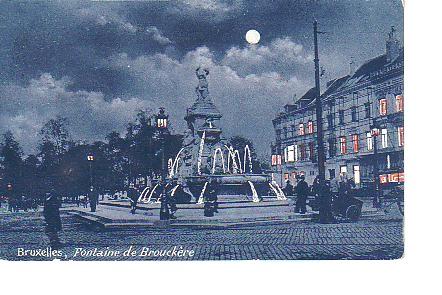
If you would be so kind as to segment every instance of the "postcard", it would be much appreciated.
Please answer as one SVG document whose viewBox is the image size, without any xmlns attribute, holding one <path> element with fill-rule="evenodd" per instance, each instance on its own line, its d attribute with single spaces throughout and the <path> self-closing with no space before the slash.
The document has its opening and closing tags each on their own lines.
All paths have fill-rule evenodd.
<svg viewBox="0 0 442 295">
<path fill-rule="evenodd" d="M 397 259 L 403 257 L 404 183 L 404 14 L 402 1 L 292 0 L 266 1 L 177 0 L 173 1 L 76 1 L 0 2 L 0 260 L 117 260 L 370 260 Z"/>
</svg>

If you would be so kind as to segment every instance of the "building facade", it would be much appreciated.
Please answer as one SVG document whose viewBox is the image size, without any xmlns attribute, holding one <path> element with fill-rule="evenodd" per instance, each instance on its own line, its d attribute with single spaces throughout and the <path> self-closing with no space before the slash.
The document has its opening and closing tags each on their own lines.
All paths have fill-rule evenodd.
<svg viewBox="0 0 442 295">
<path fill-rule="evenodd" d="M 404 63 L 403 49 L 395 36 L 394 27 L 386 40 L 386 53 L 366 62 L 355 71 L 351 71 L 349 75 L 329 81 L 325 90 L 321 95 L 323 110 L 324 143 L 326 156 L 326 178 L 331 179 L 343 173 L 352 178 L 360 188 L 374 182 L 374 160 L 378 162 L 380 182 L 404 182 L 404 93 L 403 89 Z M 272 176 L 280 184 L 289 179 L 293 182 L 298 174 L 304 174 L 308 183 L 312 183 L 318 173 L 317 156 L 317 143 L 314 87 L 293 104 L 286 105 L 273 121 L 276 139 L 272 146 Z"/>
</svg>

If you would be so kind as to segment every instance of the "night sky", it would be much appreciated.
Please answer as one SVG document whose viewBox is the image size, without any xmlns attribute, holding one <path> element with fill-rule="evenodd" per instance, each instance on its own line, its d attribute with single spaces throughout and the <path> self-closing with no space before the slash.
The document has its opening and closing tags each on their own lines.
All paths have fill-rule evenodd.
<svg viewBox="0 0 442 295">
<path fill-rule="evenodd" d="M 269 155 L 269 143 L 275 139 L 271 120 L 282 107 L 314 85 L 312 22 L 316 18 L 322 31 L 328 32 L 320 37 L 320 60 L 325 70 L 324 81 L 348 74 L 350 56 L 358 64 L 384 53 L 387 34 L 393 24 L 403 41 L 403 9 L 400 0 L 339 0 L 247 1 L 179 0 L 167 1 L 23 2 L 0 2 L 0 133 L 11 130 L 27 153 L 35 152 L 38 141 L 37 133 L 46 121 L 59 115 L 69 118 L 71 132 L 74 139 L 101 140 L 112 130 L 123 132 L 127 123 L 133 121 L 139 108 L 155 111 L 163 105 L 171 116 L 171 125 L 175 132 L 183 132 L 185 111 L 195 101 L 196 67 L 201 65 L 210 69 L 209 82 L 210 94 L 223 115 L 221 126 L 225 136 L 242 135 L 252 139 L 260 155 Z M 248 45 L 244 37 L 248 29 L 257 29 L 261 35 L 261 42 L 255 46 Z"/>
</svg>

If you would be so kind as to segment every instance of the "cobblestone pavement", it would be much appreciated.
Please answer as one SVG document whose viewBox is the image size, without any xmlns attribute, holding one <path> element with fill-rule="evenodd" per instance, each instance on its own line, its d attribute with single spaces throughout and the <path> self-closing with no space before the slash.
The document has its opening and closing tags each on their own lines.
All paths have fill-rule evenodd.
<svg viewBox="0 0 442 295">
<path fill-rule="evenodd" d="M 230 229 L 191 229 L 187 228 L 177 229 L 164 228 L 148 229 L 127 229 L 115 231 L 100 231 L 82 223 L 73 217 L 63 214 L 63 231 L 62 238 L 65 242 L 61 259 L 88 260 L 225 260 L 252 259 L 393 259 L 401 257 L 403 252 L 402 217 L 395 215 L 390 215 L 367 218 L 356 223 L 344 223 L 321 225 L 307 221 L 288 224 L 278 224 Z M 18 257 L 18 248 L 31 250 L 48 248 L 48 240 L 44 231 L 44 222 L 39 212 L 12 214 L 0 214 L 0 258 L 10 260 L 52 260 L 52 258 L 30 256 Z M 97 252 L 109 249 L 121 252 L 117 257 L 73 256 L 78 247 L 91 252 L 96 248 Z M 161 250 L 173 250 L 174 245 L 178 249 L 193 250 L 194 255 L 182 257 L 173 256 L 173 252 L 169 251 L 170 256 L 161 256 Z M 126 256 L 122 255 L 131 245 L 137 256 Z M 144 246 L 153 251 L 150 256 L 139 256 Z"/>
</svg>

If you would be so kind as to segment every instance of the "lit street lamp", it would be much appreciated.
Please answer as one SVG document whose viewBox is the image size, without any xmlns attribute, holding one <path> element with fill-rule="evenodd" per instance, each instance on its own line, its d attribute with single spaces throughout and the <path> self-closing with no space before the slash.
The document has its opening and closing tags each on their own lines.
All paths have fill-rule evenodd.
<svg viewBox="0 0 442 295">
<path fill-rule="evenodd" d="M 165 156 L 165 137 L 167 133 L 168 121 L 168 115 L 165 114 L 165 108 L 161 107 L 157 116 L 156 117 L 156 125 L 159 131 L 159 138 L 161 142 L 161 170 L 162 192 L 161 202 L 160 215 L 160 220 L 170 220 L 170 214 L 167 197 L 166 192 L 166 182 L 167 170 Z"/>
</svg>

